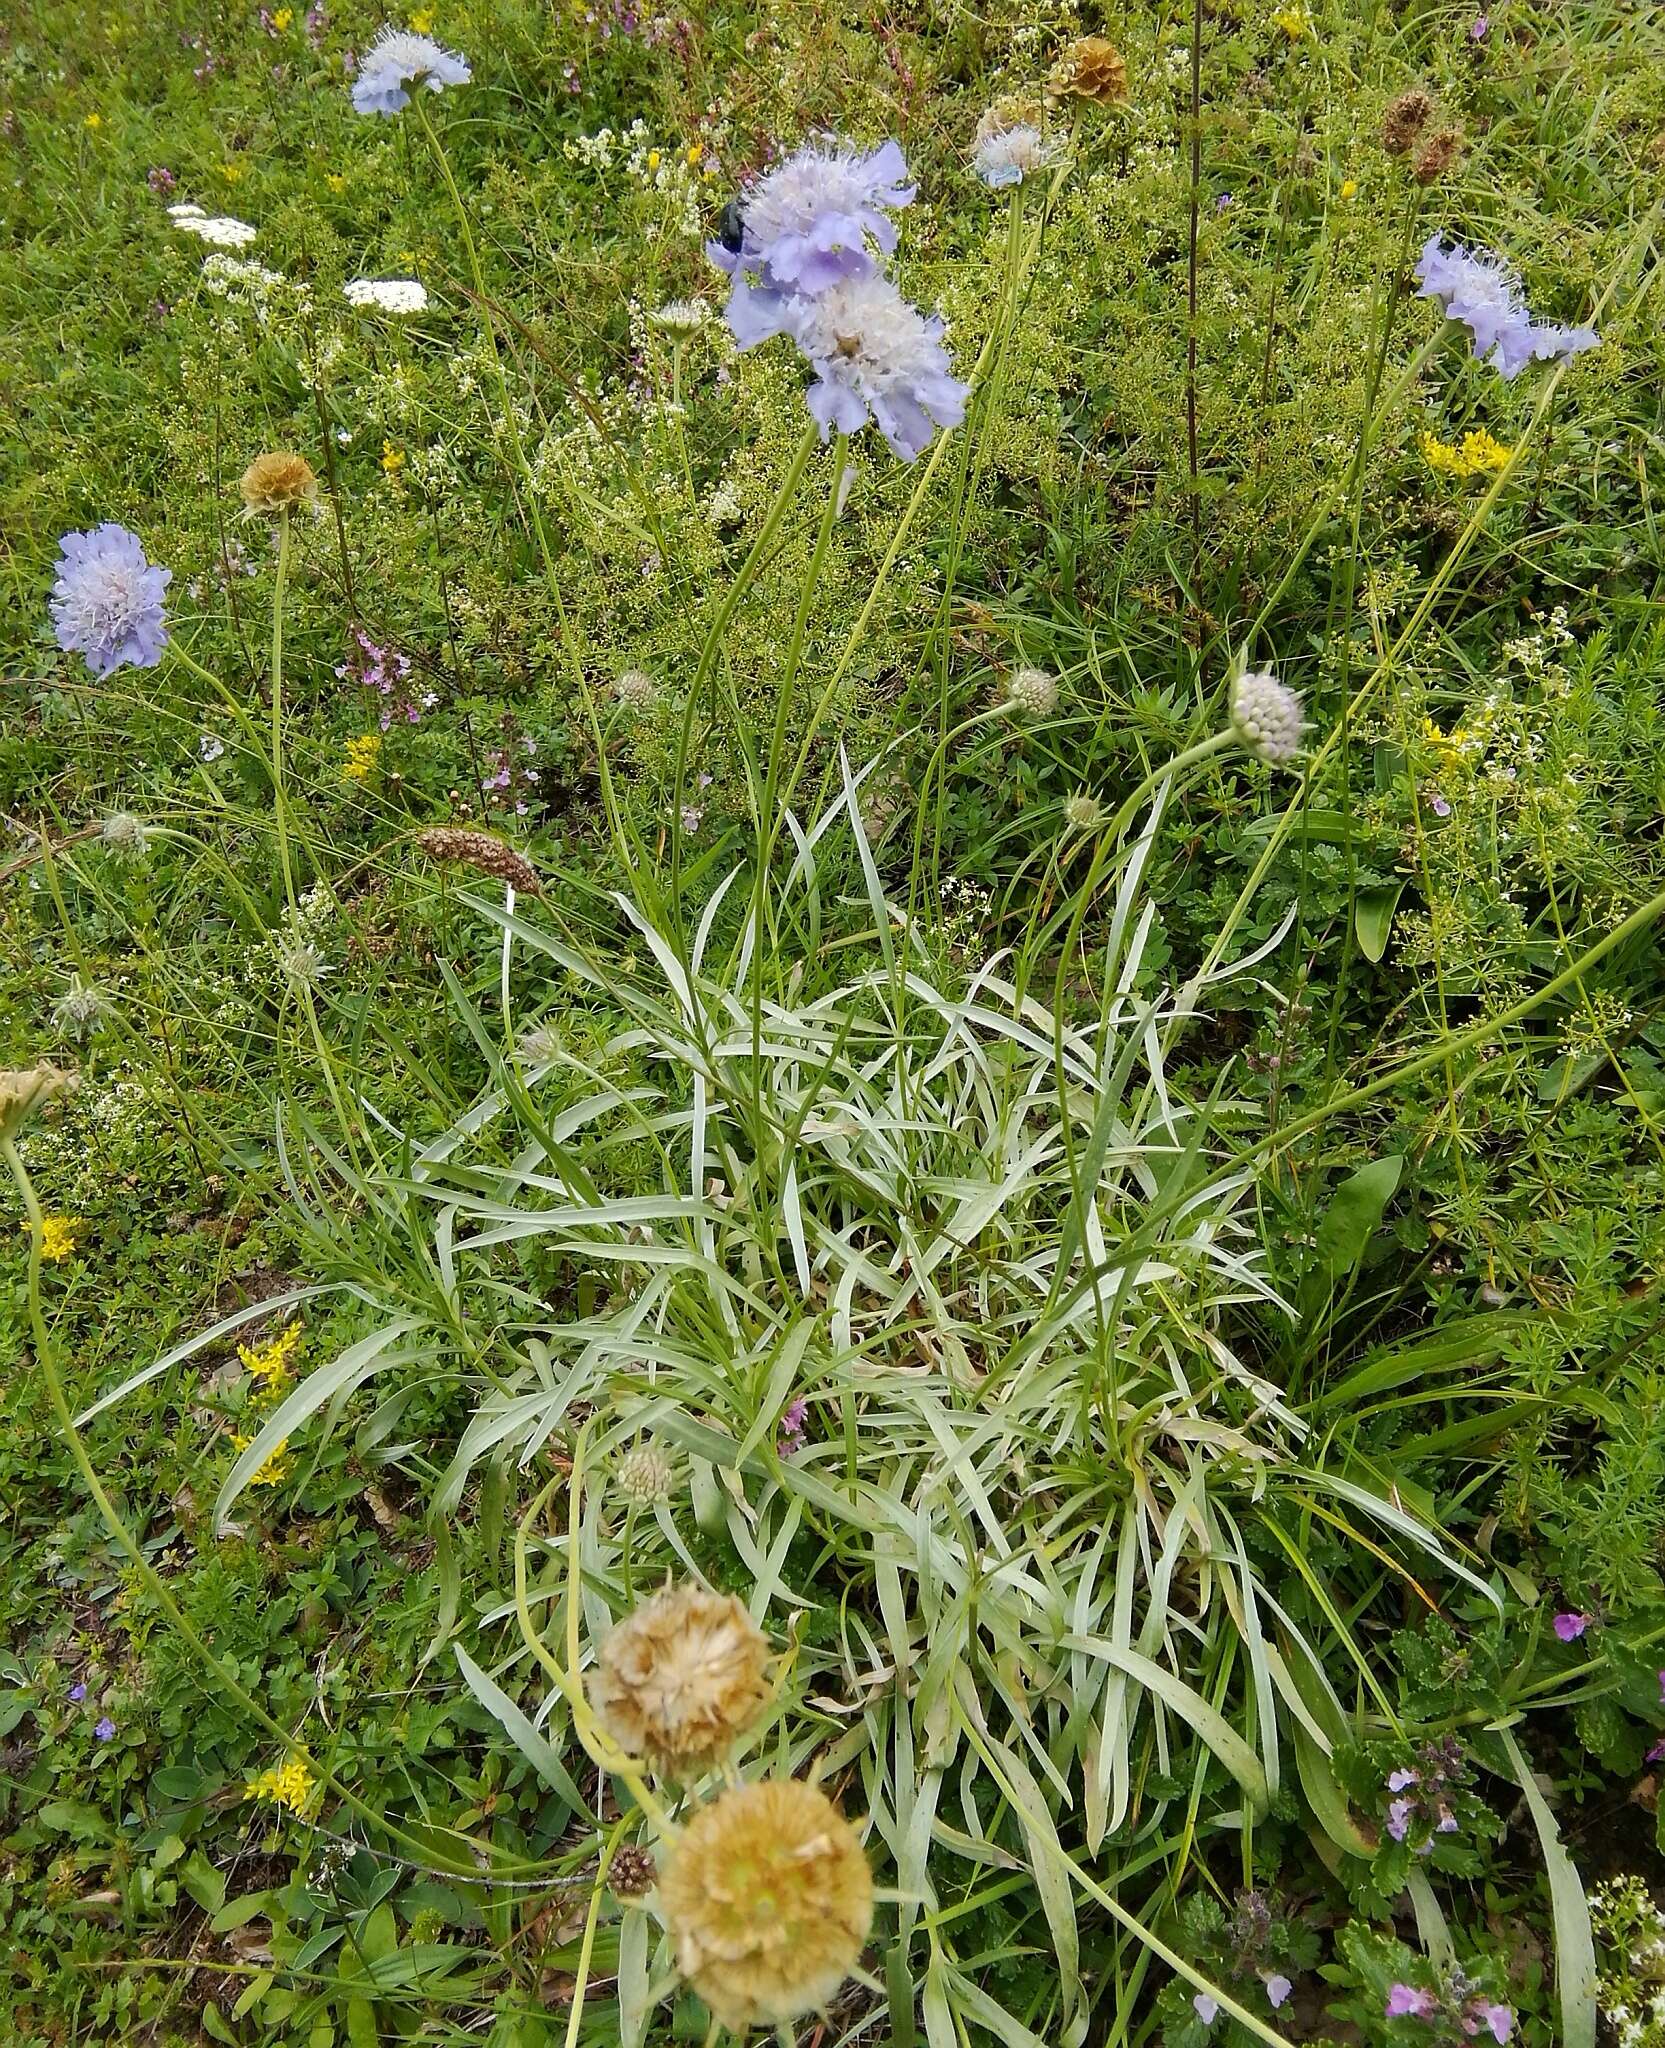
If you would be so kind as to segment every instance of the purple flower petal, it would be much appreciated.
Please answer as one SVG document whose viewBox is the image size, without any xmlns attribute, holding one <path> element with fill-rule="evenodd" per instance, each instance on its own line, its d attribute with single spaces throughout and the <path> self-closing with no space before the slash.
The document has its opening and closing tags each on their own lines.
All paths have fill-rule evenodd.
<svg viewBox="0 0 1665 2048">
<path fill-rule="evenodd" d="M 1399 1793 L 1420 1782 L 1419 1773 L 1414 1769 L 1401 1767 L 1395 1770 L 1389 1775 L 1386 1781 L 1387 1788 L 1390 1792 Z"/>
<path fill-rule="evenodd" d="M 1401 1798 L 1390 1802 L 1387 1813 L 1387 1831 L 1394 1841 L 1403 1842 L 1406 1838 L 1414 1805 L 1409 1799 Z"/>
<path fill-rule="evenodd" d="M 71 1702 L 80 1702 L 86 1698 L 88 1689 L 84 1682 L 78 1682 L 70 1687 L 67 1697 Z"/>
<path fill-rule="evenodd" d="M 1218 2001 L 1206 1993 L 1197 1993 L 1192 2001 L 1194 2011 L 1205 2026 L 1211 2025 L 1220 2011 Z"/>
<path fill-rule="evenodd" d="M 117 1732 L 115 1723 L 107 1715 L 99 1719 L 94 1728 L 94 1734 L 101 1743 L 106 1743 L 112 1740 Z"/>
<path fill-rule="evenodd" d="M 1591 1624 L 1592 1617 L 1586 1613 L 1568 1611 L 1559 1613 L 1554 1617 L 1552 1625 L 1555 1634 L 1563 1643 L 1570 1643 L 1582 1636 Z"/>
<path fill-rule="evenodd" d="M 1294 1987 L 1292 1981 L 1286 1976 L 1275 1972 L 1264 1980 L 1264 1985 L 1269 2001 L 1274 2009 L 1281 2009 L 1291 1994 Z"/>
<path fill-rule="evenodd" d="M 1422 2018 L 1430 2018 L 1436 2008 L 1433 1993 L 1399 1982 L 1390 1985 L 1385 2008 L 1385 2016 L 1391 2018 L 1408 2016 Z"/>
</svg>

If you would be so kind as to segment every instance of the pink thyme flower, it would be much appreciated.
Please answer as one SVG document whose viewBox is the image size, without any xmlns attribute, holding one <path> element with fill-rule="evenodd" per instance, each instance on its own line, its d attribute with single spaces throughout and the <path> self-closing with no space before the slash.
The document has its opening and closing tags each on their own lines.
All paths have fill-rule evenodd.
<svg viewBox="0 0 1665 2048">
<path fill-rule="evenodd" d="M 1396 1981 L 1389 1988 L 1385 2009 L 1385 2017 L 1392 2018 L 1409 2016 L 1424 2019 L 1431 2018 L 1436 2010 L 1433 1993 Z"/>
<path fill-rule="evenodd" d="M 1559 1613 L 1554 1617 L 1552 1625 L 1555 1634 L 1564 1643 L 1570 1643 L 1581 1637 L 1591 1625 L 1592 1617 L 1586 1613 L 1570 1611 Z"/>
</svg>

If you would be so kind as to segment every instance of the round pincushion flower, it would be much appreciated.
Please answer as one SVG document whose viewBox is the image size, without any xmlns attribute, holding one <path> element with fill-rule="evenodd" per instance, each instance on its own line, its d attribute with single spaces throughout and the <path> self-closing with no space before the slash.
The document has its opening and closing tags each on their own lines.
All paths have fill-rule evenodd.
<svg viewBox="0 0 1665 2048">
<path fill-rule="evenodd" d="M 1007 679 L 1006 702 L 1009 707 L 1035 717 L 1047 717 L 1056 709 L 1059 693 L 1058 680 L 1048 672 L 1037 667 L 1027 666 L 1018 669 Z"/>
<path fill-rule="evenodd" d="M 718 1762 L 756 1718 L 767 1698 L 768 1643 L 738 1599 L 688 1583 L 656 1592 L 610 1632 L 601 1645 L 590 1687 L 590 1699 L 608 1734 L 630 1755 L 646 1758 L 667 1776 L 693 1777 Z"/>
<path fill-rule="evenodd" d="M 1300 695 L 1280 683 L 1272 672 L 1248 672 L 1238 677 L 1231 690 L 1230 722 L 1243 747 L 1271 766 L 1288 765 L 1298 757 L 1304 722 Z"/>
<path fill-rule="evenodd" d="M 409 104 L 408 87 L 425 85 L 432 93 L 472 81 L 469 62 L 423 34 L 385 24 L 360 60 L 351 91 L 351 103 L 358 113 L 392 116 Z"/>
<path fill-rule="evenodd" d="M 873 1918 L 873 1885 L 867 1861 L 855 1831 L 818 1787 L 791 1778 L 747 1785 L 727 1792 L 697 1814 L 680 1837 L 659 1885 L 660 1906 L 674 1942 L 677 1967 L 722 2024 L 738 2032 L 757 2025 L 779 2025 L 825 2005 L 857 1964 Z"/>
<path fill-rule="evenodd" d="M 258 455 L 241 476 L 239 487 L 247 517 L 277 516 L 313 503 L 317 497 L 318 483 L 315 473 L 304 457 L 288 451 L 274 451 Z"/>
<path fill-rule="evenodd" d="M 102 679 L 124 665 L 155 668 L 168 641 L 164 603 L 172 571 L 150 563 L 137 536 L 118 523 L 107 522 L 92 530 L 64 534 L 49 606 L 55 635 L 61 649 L 82 654 L 94 676 Z"/>
</svg>

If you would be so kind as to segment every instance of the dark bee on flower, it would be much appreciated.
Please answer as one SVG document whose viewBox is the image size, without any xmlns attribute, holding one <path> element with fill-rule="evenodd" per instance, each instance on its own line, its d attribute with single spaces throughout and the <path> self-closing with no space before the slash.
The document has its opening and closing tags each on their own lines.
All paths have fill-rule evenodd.
<svg viewBox="0 0 1665 2048">
<path fill-rule="evenodd" d="M 719 216 L 717 228 L 717 239 L 720 245 L 731 254 L 738 254 L 743 246 L 745 227 L 744 209 L 740 199 L 731 199 L 724 206 Z"/>
</svg>

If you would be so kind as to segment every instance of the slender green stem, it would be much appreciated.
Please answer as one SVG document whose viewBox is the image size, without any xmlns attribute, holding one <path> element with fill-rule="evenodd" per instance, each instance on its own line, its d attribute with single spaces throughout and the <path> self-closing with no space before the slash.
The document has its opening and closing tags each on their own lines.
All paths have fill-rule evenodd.
<svg viewBox="0 0 1665 2048">
<path fill-rule="evenodd" d="M 284 765 L 283 718 L 283 622 L 290 553 L 290 514 L 286 509 L 279 514 L 278 550 L 273 603 L 269 684 L 270 704 L 270 751 L 275 828 L 286 901 L 292 917 L 297 907 L 289 845 Z"/>
</svg>

